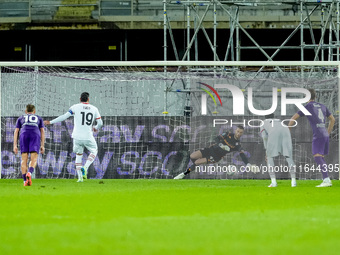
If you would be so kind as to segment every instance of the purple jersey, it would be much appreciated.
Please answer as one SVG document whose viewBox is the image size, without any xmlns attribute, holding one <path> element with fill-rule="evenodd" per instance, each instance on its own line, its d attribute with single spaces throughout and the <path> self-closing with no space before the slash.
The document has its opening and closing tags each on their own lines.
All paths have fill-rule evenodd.
<svg viewBox="0 0 340 255">
<path fill-rule="evenodd" d="M 40 134 L 40 128 L 44 128 L 44 126 L 42 118 L 40 116 L 32 114 L 25 114 L 18 118 L 16 124 L 16 128 L 19 128 L 20 130 L 20 134 L 27 132 Z"/>
<path fill-rule="evenodd" d="M 313 138 L 320 138 L 329 137 L 328 131 L 326 127 L 326 118 L 328 118 L 331 114 L 331 113 L 326 106 L 320 103 L 314 101 L 310 101 L 305 107 L 311 114 L 306 116 L 308 119 L 312 128 L 313 132 Z M 304 116 L 304 114 L 301 110 L 296 113 L 300 115 L 300 116 Z"/>
<path fill-rule="evenodd" d="M 19 117 L 16 123 L 16 128 L 20 128 L 20 138 L 19 136 L 20 144 L 20 149 L 21 153 L 38 152 L 39 152 L 40 145 L 41 143 L 40 138 L 41 140 L 41 135 L 40 128 L 44 127 L 43 121 L 41 117 L 33 114 L 27 114 L 20 117 Z"/>
</svg>

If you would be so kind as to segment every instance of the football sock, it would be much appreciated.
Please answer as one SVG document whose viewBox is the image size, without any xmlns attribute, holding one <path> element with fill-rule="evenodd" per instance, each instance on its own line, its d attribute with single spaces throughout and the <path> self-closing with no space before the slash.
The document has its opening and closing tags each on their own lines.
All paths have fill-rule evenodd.
<svg viewBox="0 0 340 255">
<path fill-rule="evenodd" d="M 323 157 L 321 156 L 317 156 L 315 157 L 314 158 L 315 162 L 316 162 L 321 170 L 321 171 L 323 178 L 324 179 L 328 178 L 327 164 L 326 163 Z"/>
<path fill-rule="evenodd" d="M 85 169 L 88 169 L 90 165 L 94 162 L 96 155 L 97 154 L 90 153 L 90 155 L 88 157 L 86 162 L 84 166 Z"/>
<path fill-rule="evenodd" d="M 82 180 L 83 179 L 82 172 L 81 170 L 77 170 L 78 180 Z"/>
<path fill-rule="evenodd" d="M 271 182 L 272 184 L 276 184 L 277 182 L 276 181 L 276 177 L 271 177 Z"/>
<path fill-rule="evenodd" d="M 294 162 L 290 157 L 286 157 L 286 160 L 289 166 L 289 170 L 292 181 L 296 181 L 296 167 Z"/>
<path fill-rule="evenodd" d="M 194 164 L 192 164 L 184 173 L 184 175 L 186 175 L 190 174 L 191 171 L 195 169 L 196 165 Z"/>
<path fill-rule="evenodd" d="M 34 172 L 34 168 L 33 167 L 29 167 L 28 171 L 32 174 Z"/>
<path fill-rule="evenodd" d="M 26 181 L 26 174 L 22 174 L 23 180 Z"/>
<path fill-rule="evenodd" d="M 274 159 L 270 157 L 267 158 L 268 164 L 268 172 L 271 179 L 272 184 L 276 184 L 276 179 L 274 169 Z"/>
<path fill-rule="evenodd" d="M 82 164 L 82 159 L 83 155 L 76 155 L 75 163 L 78 164 L 76 163 L 81 164 Z"/>
<path fill-rule="evenodd" d="M 82 177 L 81 167 L 82 169 L 82 155 L 76 155 L 75 166 L 76 164 L 76 170 L 78 175 L 78 179 L 80 180 L 84 179 Z"/>
</svg>

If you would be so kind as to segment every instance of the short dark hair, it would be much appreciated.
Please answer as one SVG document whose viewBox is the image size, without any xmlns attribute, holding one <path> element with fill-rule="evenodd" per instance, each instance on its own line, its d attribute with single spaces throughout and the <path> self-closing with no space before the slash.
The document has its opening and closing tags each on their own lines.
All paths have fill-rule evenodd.
<svg viewBox="0 0 340 255">
<path fill-rule="evenodd" d="M 238 125 L 237 128 L 244 130 L 244 127 L 242 125 Z"/>
<path fill-rule="evenodd" d="M 265 119 L 273 119 L 274 117 L 274 113 L 270 113 L 272 114 L 265 115 Z"/>
<path fill-rule="evenodd" d="M 310 89 L 307 90 L 311 93 L 311 100 L 315 100 L 316 96 L 316 92 L 315 89 L 310 88 Z"/>
<path fill-rule="evenodd" d="M 35 108 L 36 107 L 32 104 L 28 104 L 26 107 L 26 111 L 29 112 L 34 112 Z"/>
<path fill-rule="evenodd" d="M 89 93 L 87 92 L 83 92 L 80 97 L 81 102 L 87 102 L 89 98 Z"/>
</svg>

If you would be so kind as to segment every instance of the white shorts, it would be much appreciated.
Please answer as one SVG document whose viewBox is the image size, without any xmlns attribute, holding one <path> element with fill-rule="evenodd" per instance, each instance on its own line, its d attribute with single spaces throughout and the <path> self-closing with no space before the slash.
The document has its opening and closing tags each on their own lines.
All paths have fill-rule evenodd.
<svg viewBox="0 0 340 255">
<path fill-rule="evenodd" d="M 267 157 L 275 157 L 281 155 L 292 158 L 292 143 L 290 133 L 290 131 L 286 132 L 281 132 L 274 135 L 272 135 L 268 137 L 267 148 Z"/>
<path fill-rule="evenodd" d="M 73 139 L 73 152 L 77 153 L 78 154 L 83 154 L 85 148 L 91 152 L 89 153 L 95 154 L 96 156 L 98 149 L 97 144 L 94 138 L 90 140 L 81 140 Z"/>
</svg>

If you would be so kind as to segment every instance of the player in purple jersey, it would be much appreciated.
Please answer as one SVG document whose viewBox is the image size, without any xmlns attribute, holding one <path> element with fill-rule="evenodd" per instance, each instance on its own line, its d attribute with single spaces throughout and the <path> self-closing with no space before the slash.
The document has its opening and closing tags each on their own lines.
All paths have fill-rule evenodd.
<svg viewBox="0 0 340 255">
<path fill-rule="evenodd" d="M 328 187 L 332 186 L 331 180 L 328 175 L 327 165 L 324 156 L 328 154 L 329 148 L 329 136 L 333 128 L 335 123 L 335 119 L 334 117 L 325 105 L 322 104 L 315 101 L 316 93 L 314 89 L 309 89 L 311 94 L 311 98 L 309 102 L 304 106 L 312 115 L 306 115 L 310 123 L 313 132 L 312 151 L 315 161 L 318 165 L 322 172 L 323 182 L 316 187 Z M 304 116 L 303 111 L 298 111 L 291 119 L 289 126 L 293 126 L 298 118 Z M 329 122 L 327 129 L 326 127 L 326 118 L 328 118 Z"/>
<path fill-rule="evenodd" d="M 22 160 L 21 163 L 22 176 L 24 181 L 24 186 L 31 186 L 32 184 L 31 176 L 36 166 L 39 152 L 43 154 L 45 150 L 44 145 L 45 137 L 44 126 L 43 121 L 41 117 L 35 114 L 35 106 L 29 103 L 26 107 L 25 114 L 18 118 L 16 123 L 16 127 L 14 133 L 14 137 L 13 150 L 16 155 L 18 152 L 18 134 L 19 136 L 20 148 Z M 29 165 L 29 169 L 27 169 L 28 156 L 30 153 L 31 159 Z"/>
</svg>

